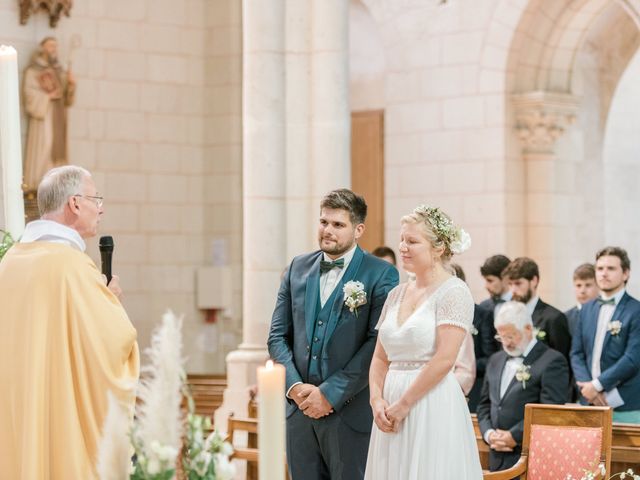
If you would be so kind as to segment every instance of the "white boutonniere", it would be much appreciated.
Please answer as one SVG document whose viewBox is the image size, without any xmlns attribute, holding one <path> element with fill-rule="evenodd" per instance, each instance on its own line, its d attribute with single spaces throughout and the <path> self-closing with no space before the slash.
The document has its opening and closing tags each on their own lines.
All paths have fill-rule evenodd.
<svg viewBox="0 0 640 480">
<path fill-rule="evenodd" d="M 470 328 L 470 333 L 474 336 L 478 335 L 479 332 L 476 327 L 472 325 Z"/>
<path fill-rule="evenodd" d="M 534 335 L 537 340 L 539 340 L 543 341 L 546 337 L 546 335 L 547 335 L 545 331 L 534 327 L 533 330 Z"/>
<path fill-rule="evenodd" d="M 526 389 L 526 383 L 531 377 L 530 370 L 531 366 L 523 364 L 518 367 L 515 376 L 518 381 L 522 383 L 523 389 Z"/>
<path fill-rule="evenodd" d="M 607 329 L 610 333 L 612 336 L 616 336 L 620 333 L 622 326 L 622 322 L 618 320 L 612 320 L 614 321 L 610 321 L 607 327 Z"/>
<path fill-rule="evenodd" d="M 349 309 L 351 313 L 355 313 L 357 318 L 358 313 L 357 309 L 361 306 L 367 303 L 366 293 L 364 290 L 364 283 L 357 281 L 350 281 L 345 283 L 343 288 L 344 296 L 344 303 Z"/>
</svg>

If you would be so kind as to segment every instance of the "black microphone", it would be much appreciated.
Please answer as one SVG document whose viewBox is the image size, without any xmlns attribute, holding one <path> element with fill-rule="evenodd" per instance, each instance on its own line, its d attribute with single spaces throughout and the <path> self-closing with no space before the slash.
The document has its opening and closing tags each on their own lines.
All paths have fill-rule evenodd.
<svg viewBox="0 0 640 480">
<path fill-rule="evenodd" d="M 107 280 L 107 285 L 109 284 L 112 278 L 112 256 L 114 245 L 113 238 L 110 236 L 102 236 L 99 241 L 99 248 L 101 255 L 101 267 L 102 273 L 106 276 Z"/>
</svg>

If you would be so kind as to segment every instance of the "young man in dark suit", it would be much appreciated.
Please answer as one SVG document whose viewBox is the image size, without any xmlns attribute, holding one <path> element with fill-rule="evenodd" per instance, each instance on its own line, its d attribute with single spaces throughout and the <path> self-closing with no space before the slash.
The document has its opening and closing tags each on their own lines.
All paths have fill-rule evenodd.
<svg viewBox="0 0 640 480">
<path fill-rule="evenodd" d="M 599 291 L 596 282 L 594 265 L 589 263 L 584 263 L 576 268 L 573 275 L 573 282 L 576 301 L 576 305 L 564 313 L 567 318 L 569 330 L 573 338 L 576 328 L 582 307 L 586 303 L 598 297 Z"/>
<path fill-rule="evenodd" d="M 361 250 L 356 243 L 363 233 L 367 207 L 363 198 L 346 189 L 331 191 L 321 200 L 318 234 L 319 250 L 294 258 L 283 278 L 272 319 L 268 342 L 270 357 L 286 367 L 287 427 L 287 459 L 292 480 L 354 480 L 363 479 L 373 418 L 369 402 L 368 374 L 377 336 L 376 326 L 388 292 L 399 283 L 398 270 L 390 264 Z M 355 293 L 356 303 L 346 302 L 343 288 L 348 284 Z"/>
<path fill-rule="evenodd" d="M 608 405 L 614 408 L 613 419 L 619 422 L 640 424 L 640 302 L 626 293 L 626 286 L 630 273 L 630 262 L 626 251 L 618 247 L 606 247 L 596 254 L 596 280 L 601 293 L 600 297 L 584 305 L 580 313 L 580 319 L 573 339 L 571 359 L 577 385 L 580 390 L 582 402 L 597 405 Z"/>
<path fill-rule="evenodd" d="M 489 298 L 481 302 L 479 306 L 492 312 L 495 319 L 498 306 L 507 301 L 511 300 L 511 294 L 507 280 L 503 279 L 502 273 L 510 263 L 510 259 L 504 255 L 498 254 L 486 259 L 484 263 L 480 268 L 481 274 L 485 282 L 485 288 L 489 294 Z"/>
<path fill-rule="evenodd" d="M 489 360 L 478 409 L 478 421 L 484 440 L 490 446 L 489 465 L 491 471 L 504 470 L 514 465 L 520 457 L 524 425 L 524 408 L 527 403 L 564 404 L 569 383 L 568 364 L 562 355 L 534 337 L 532 320 L 525 305 L 519 302 L 509 301 L 499 310 L 495 323 L 504 350 L 494 354 Z"/>
<path fill-rule="evenodd" d="M 503 272 L 503 277 L 508 281 L 513 300 L 518 301 L 525 304 L 532 319 L 536 337 L 564 355 L 568 363 L 571 347 L 571 336 L 569 332 L 567 319 L 562 312 L 541 300 L 537 293 L 540 276 L 538 266 L 532 259 L 525 257 L 519 257 L 512 261 Z"/>
</svg>

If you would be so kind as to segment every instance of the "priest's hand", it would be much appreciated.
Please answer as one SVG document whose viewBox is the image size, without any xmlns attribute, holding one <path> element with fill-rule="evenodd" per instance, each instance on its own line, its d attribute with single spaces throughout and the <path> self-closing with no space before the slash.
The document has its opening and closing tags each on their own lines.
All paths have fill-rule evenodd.
<svg viewBox="0 0 640 480">
<path fill-rule="evenodd" d="M 400 426 L 401 422 L 405 419 L 409 412 L 410 408 L 408 404 L 401 399 L 388 406 L 385 410 L 386 415 L 388 419 L 392 422 L 393 426 L 393 431 L 397 432 Z"/>
<path fill-rule="evenodd" d="M 503 452 L 512 452 L 517 445 L 510 431 L 497 429 L 489 436 L 490 443 L 490 447 L 496 451 Z"/>
<path fill-rule="evenodd" d="M 105 283 L 109 289 L 118 299 L 120 299 L 123 293 L 121 286 L 120 288 L 119 280 L 119 276 L 115 275 L 112 275 L 112 277 L 111 281 L 107 284 L 107 277 L 104 275 L 102 275 L 103 279 Z"/>
<path fill-rule="evenodd" d="M 386 410 L 389 406 L 388 402 L 382 398 L 371 399 L 371 406 L 374 418 L 375 423 L 382 432 L 389 433 L 393 433 L 393 424 L 391 420 L 387 417 Z"/>
<path fill-rule="evenodd" d="M 318 386 L 310 385 L 303 388 L 298 395 L 305 397 L 305 400 L 298 405 L 305 415 L 315 419 L 321 418 L 328 415 L 333 412 L 333 407 L 324 396 Z"/>
<path fill-rule="evenodd" d="M 592 382 L 576 382 L 579 388 L 580 388 L 581 394 L 585 399 L 591 403 L 593 403 L 596 399 L 599 393 L 596 389 Z"/>
</svg>

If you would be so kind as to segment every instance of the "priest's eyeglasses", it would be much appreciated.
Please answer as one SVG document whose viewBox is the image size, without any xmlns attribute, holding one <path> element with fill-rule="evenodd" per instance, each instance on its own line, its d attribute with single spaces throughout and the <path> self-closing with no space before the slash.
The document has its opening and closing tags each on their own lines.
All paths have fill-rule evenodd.
<svg viewBox="0 0 640 480">
<path fill-rule="evenodd" d="M 104 201 L 104 197 L 100 196 L 94 196 L 88 195 L 76 194 L 72 196 L 79 197 L 81 197 L 89 199 L 95 203 L 98 208 L 102 208 Z"/>
</svg>

